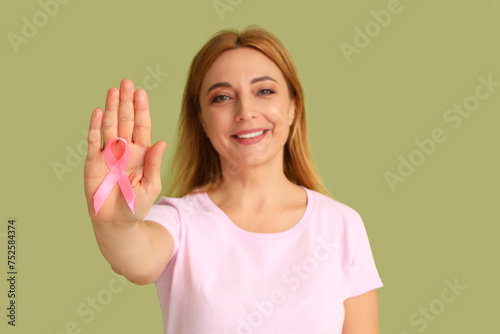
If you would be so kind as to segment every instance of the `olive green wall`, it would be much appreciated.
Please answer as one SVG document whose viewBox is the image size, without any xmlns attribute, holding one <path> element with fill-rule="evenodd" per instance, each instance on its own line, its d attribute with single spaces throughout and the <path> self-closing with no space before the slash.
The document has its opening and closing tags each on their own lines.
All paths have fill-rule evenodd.
<svg viewBox="0 0 500 334">
<path fill-rule="evenodd" d="M 254 23 L 270 30 L 282 40 L 294 59 L 305 90 L 307 118 L 314 159 L 326 186 L 336 198 L 358 211 L 363 218 L 384 288 L 378 289 L 380 332 L 389 334 L 476 333 L 496 328 L 499 273 L 498 213 L 500 160 L 498 156 L 500 109 L 500 0 L 460 1 L 262 1 L 258 0 L 136 1 L 102 1 L 34 0 L 3 3 L 0 12 L 2 63 L 0 86 L 2 107 L 1 118 L 2 185 L 1 190 L 0 253 L 2 276 L 7 278 L 8 219 L 16 219 L 17 273 L 16 329 L 7 324 L 8 280 L 0 279 L 1 333 L 162 333 L 162 320 L 154 285 L 140 286 L 118 280 L 98 249 L 87 212 L 83 188 L 83 169 L 86 152 L 86 135 L 92 110 L 104 106 L 106 90 L 128 77 L 149 93 L 153 129 L 151 141 L 165 140 L 169 145 L 163 159 L 163 177 L 167 177 L 183 88 L 191 59 L 212 34 L 226 27 L 242 28 Z"/>
</svg>

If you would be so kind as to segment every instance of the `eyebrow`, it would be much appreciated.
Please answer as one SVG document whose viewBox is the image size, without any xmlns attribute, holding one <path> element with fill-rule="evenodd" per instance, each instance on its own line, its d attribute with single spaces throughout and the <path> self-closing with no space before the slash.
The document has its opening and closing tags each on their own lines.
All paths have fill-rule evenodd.
<svg viewBox="0 0 500 334">
<path fill-rule="evenodd" d="M 231 85 L 227 82 L 220 82 L 212 85 L 207 91 L 206 95 L 208 95 L 210 92 L 212 90 L 219 87 L 231 87 Z M 261 76 L 259 77 L 253 78 L 250 82 L 250 84 L 253 84 L 260 81 L 271 80 L 277 83 L 278 82 L 274 79 L 268 76 Z"/>
</svg>

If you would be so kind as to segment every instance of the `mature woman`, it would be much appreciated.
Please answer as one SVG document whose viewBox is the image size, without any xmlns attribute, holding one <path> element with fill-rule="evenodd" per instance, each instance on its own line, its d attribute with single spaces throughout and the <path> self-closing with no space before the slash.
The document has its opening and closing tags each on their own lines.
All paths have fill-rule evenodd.
<svg viewBox="0 0 500 334">
<path fill-rule="evenodd" d="M 382 286 L 374 261 L 362 219 L 356 211 L 334 199 L 321 184 L 309 151 L 303 93 L 291 56 L 276 37 L 260 27 L 250 26 L 240 32 L 230 29 L 217 33 L 203 46 L 192 62 L 185 89 L 178 131 L 178 143 L 173 162 L 173 179 L 169 191 L 154 204 L 161 191 L 161 158 L 166 148 L 165 141 L 150 144 L 151 125 L 147 95 L 143 89 L 134 90 L 133 83 L 125 78 L 119 87 L 108 90 L 104 116 L 100 108 L 95 109 L 91 118 L 88 140 L 88 154 L 85 166 L 85 189 L 89 212 L 100 250 L 115 272 L 138 284 L 155 283 L 162 310 L 165 333 L 330 333 L 357 334 L 378 333 L 377 288 Z M 105 145 L 117 137 L 123 138 L 130 149 L 130 160 L 125 170 L 135 195 L 134 212 L 127 204 L 119 186 L 115 185 L 96 215 L 93 197 L 109 171 L 100 141 Z M 109 146 L 118 160 L 127 145 L 122 141 L 112 141 Z"/>
</svg>

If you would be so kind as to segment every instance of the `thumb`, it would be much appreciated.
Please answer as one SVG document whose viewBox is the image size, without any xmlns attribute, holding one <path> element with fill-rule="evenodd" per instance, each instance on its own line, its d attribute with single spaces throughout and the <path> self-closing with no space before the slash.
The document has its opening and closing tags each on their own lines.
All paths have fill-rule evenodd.
<svg viewBox="0 0 500 334">
<path fill-rule="evenodd" d="M 161 182 L 161 168 L 162 156 L 166 149 L 167 145 L 165 141 L 159 141 L 149 148 L 146 157 L 144 171 L 144 178 L 148 181 L 147 187 L 153 186 L 155 188 L 160 186 Z"/>
</svg>

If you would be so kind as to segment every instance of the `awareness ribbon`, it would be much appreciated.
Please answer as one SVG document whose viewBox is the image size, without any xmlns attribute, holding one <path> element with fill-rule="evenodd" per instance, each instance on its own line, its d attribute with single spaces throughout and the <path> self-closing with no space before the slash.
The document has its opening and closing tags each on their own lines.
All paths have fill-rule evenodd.
<svg viewBox="0 0 500 334">
<path fill-rule="evenodd" d="M 113 188 L 117 181 L 122 192 L 127 204 L 134 214 L 134 210 L 135 194 L 127 175 L 124 170 L 130 159 L 130 149 L 126 140 L 119 137 L 107 142 L 105 149 L 105 162 L 110 170 L 94 195 L 94 206 L 96 215 Z M 125 145 L 125 149 L 120 159 L 116 159 L 111 150 L 111 143 L 118 140 L 122 140 Z"/>
</svg>

